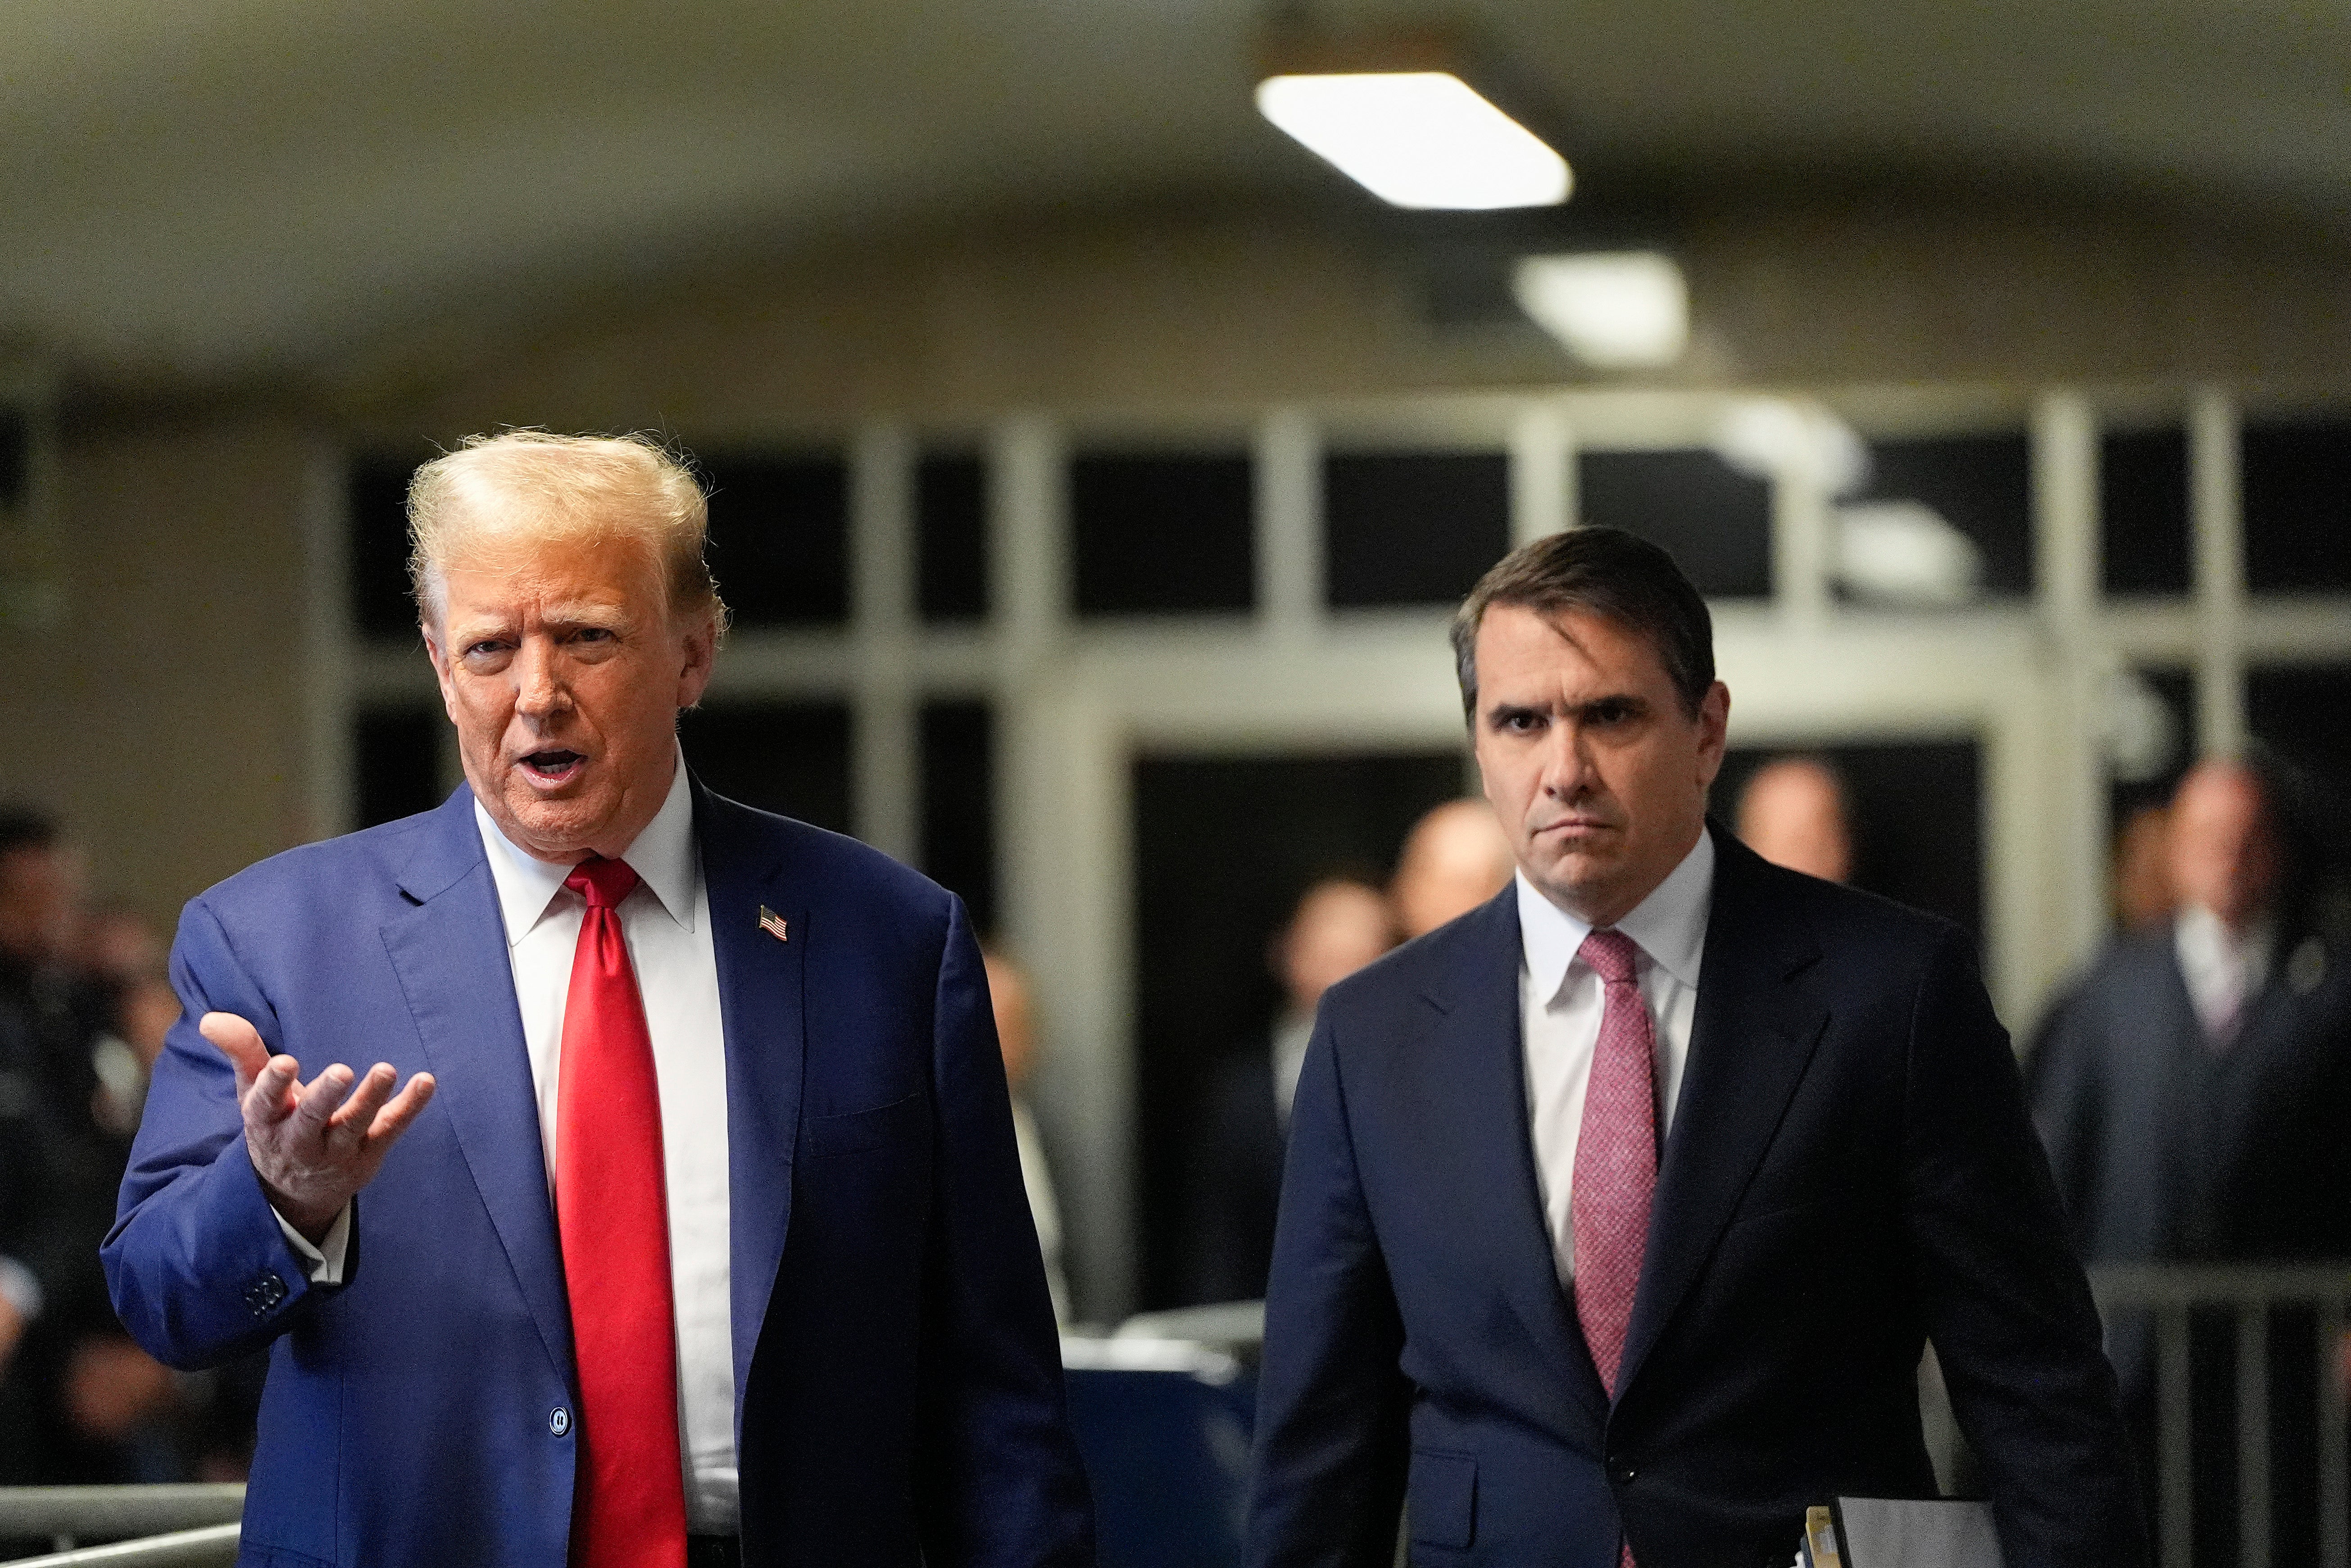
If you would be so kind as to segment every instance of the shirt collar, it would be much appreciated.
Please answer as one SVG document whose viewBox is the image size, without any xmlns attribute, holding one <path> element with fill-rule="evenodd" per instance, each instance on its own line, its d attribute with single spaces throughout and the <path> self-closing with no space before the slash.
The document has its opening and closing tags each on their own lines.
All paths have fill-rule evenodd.
<svg viewBox="0 0 2351 1568">
<path fill-rule="evenodd" d="M 1643 954 L 1682 984 L 1696 988 L 1701 966 L 1716 856 L 1710 832 L 1702 829 L 1696 844 L 1675 868 L 1616 927 L 1635 943 Z M 1538 892 L 1521 871 L 1515 877 L 1524 961 L 1537 995 L 1548 999 L 1557 996 L 1583 943 L 1593 927 L 1561 908 Z"/>
<path fill-rule="evenodd" d="M 664 911 L 686 931 L 694 930 L 697 862 L 694 837 L 692 790 L 682 755 L 676 759 L 670 789 L 654 818 L 621 854 Z M 548 913 L 563 889 L 569 867 L 538 860 L 508 841 L 476 798 L 473 808 L 498 896 L 510 947 L 520 941 Z"/>
<path fill-rule="evenodd" d="M 2182 906 L 2175 921 L 2175 945 L 2183 970 L 2196 973 L 2199 981 L 2210 976 L 2227 975 L 2241 979 L 2247 995 L 2260 989 L 2267 976 L 2273 946 L 2273 926 L 2266 915 L 2255 922 L 2240 938 L 2216 915 L 2199 904 L 2187 904 Z"/>
</svg>

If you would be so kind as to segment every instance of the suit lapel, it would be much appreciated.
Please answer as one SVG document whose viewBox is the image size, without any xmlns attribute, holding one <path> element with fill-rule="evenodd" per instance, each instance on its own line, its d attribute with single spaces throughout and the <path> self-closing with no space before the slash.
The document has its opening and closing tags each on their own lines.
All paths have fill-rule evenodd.
<svg viewBox="0 0 2351 1568">
<path fill-rule="evenodd" d="M 1680 1096 L 1663 1155 L 1640 1283 L 1629 1328 L 1618 1392 L 1630 1388 L 1645 1357 L 1695 1281 L 1773 1135 L 1827 1020 L 1827 1013 L 1796 981 L 1819 955 L 1808 933 L 1766 905 L 1767 865 L 1736 840 L 1717 831 L 1718 858 L 1697 1005 Z"/>
<path fill-rule="evenodd" d="M 1552 1374 L 1548 1385 L 1564 1388 L 1595 1431 L 1606 1420 L 1607 1398 L 1557 1276 L 1535 1170 L 1524 1075 L 1520 976 L 1522 956 L 1514 883 L 1470 917 L 1461 935 L 1465 954 L 1424 997 L 1437 1011 L 1418 1089 L 1430 1130 L 1429 1147 L 1458 1176 L 1457 1215 L 1493 1213 L 1494 1223 L 1479 1228 L 1494 1279 Z"/>
<path fill-rule="evenodd" d="M 380 930 L 436 1082 L 435 1107 L 444 1112 L 558 1375 L 571 1379 L 573 1353 L 568 1307 L 528 1051 L 522 1033 L 504 924 L 467 789 L 462 786 L 434 815 L 400 879 L 400 889 L 415 905 L 384 924 Z"/>
<path fill-rule="evenodd" d="M 788 1229 L 805 1053 L 803 995 L 806 955 L 820 935 L 810 927 L 805 889 L 790 883 L 783 847 L 755 813 L 706 789 L 695 781 L 695 821 L 713 930 L 726 1063 L 732 1255 L 730 1293 L 738 1431 L 750 1367 L 784 1249 Z M 762 924 L 763 910 L 783 918 L 781 939 Z"/>
</svg>

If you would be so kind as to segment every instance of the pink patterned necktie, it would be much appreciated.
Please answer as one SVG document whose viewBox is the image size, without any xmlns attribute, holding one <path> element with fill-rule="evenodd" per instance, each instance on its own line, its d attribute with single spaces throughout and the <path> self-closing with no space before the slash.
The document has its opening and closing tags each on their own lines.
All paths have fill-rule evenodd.
<svg viewBox="0 0 2351 1568">
<path fill-rule="evenodd" d="M 1604 983 L 1604 1007 L 1586 1094 L 1572 1176 L 1571 1204 L 1574 1269 L 1573 1291 L 1578 1319 L 1600 1376 L 1613 1401 L 1646 1249 L 1658 1163 L 1654 1063 L 1655 1026 L 1634 977 L 1637 945 L 1618 930 L 1593 930 L 1578 954 Z M 1620 1548 L 1620 1568 L 1635 1568 L 1628 1542 Z"/>
</svg>

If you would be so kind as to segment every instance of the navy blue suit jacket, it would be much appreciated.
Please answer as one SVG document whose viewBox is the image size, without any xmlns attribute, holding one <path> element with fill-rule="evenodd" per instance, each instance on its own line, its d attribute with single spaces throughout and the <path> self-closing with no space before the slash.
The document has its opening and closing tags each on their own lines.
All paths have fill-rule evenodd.
<svg viewBox="0 0 2351 1568">
<path fill-rule="evenodd" d="M 187 1009 L 160 1063 L 104 1258 L 118 1313 L 141 1343 L 169 1364 L 201 1368 L 267 1343 L 272 1353 L 239 1559 L 245 1564 L 560 1565 L 572 1508 L 576 1386 L 566 1289 L 503 923 L 466 789 L 434 812 L 271 858 L 191 901 L 173 948 L 173 976 Z M 961 903 L 931 883 L 854 841 L 725 800 L 695 787 L 695 815 L 716 950 L 728 1092 L 733 1333 L 745 1561 L 819 1564 L 1077 1564 L 1092 1561 L 1090 1507 L 1066 1418 L 1053 1319 L 1020 1178 L 982 967 Z M 208 1009 L 239 1013 L 313 1073 L 333 1060 L 434 1072 L 438 1092 L 358 1198 L 346 1283 L 314 1289 L 278 1228 L 247 1157 L 229 1066 L 193 1024 Z M 758 928 L 762 904 L 787 917 L 788 942 Z"/>
<path fill-rule="evenodd" d="M 1294 1109 L 1270 1288 L 1248 1562 L 1255 1568 L 1385 1568 L 1406 1495 L 1414 1563 L 1615 1568 L 1622 1536 L 1643 1568 L 1783 1568 L 1795 1552 L 1804 1507 L 1842 1495 L 1933 1496 L 1915 1384 L 1923 1342 L 1935 1342 L 1961 1424 L 1988 1471 L 2009 1568 L 2144 1564 L 2146 1549 L 2114 1387 L 2083 1273 L 2065 1246 L 2049 1174 L 2025 1114 L 2015 1066 L 1963 935 L 1942 921 L 1770 866 L 1718 830 L 1718 862 L 1692 1038 L 1659 1182 L 1616 1400 L 1605 1396 L 1555 1270 L 1539 1204 L 1524 1088 L 1519 998 L 1521 946 L 1513 890 L 1342 983 L 1326 995 Z"/>
</svg>

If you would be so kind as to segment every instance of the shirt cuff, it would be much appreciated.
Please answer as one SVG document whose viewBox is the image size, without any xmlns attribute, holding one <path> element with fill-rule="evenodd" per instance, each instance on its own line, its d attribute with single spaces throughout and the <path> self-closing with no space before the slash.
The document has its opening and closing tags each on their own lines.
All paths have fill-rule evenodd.
<svg viewBox="0 0 2351 1568">
<path fill-rule="evenodd" d="M 320 1244 L 313 1245 L 273 1208 L 273 1212 L 287 1242 L 307 1265 L 306 1273 L 311 1284 L 332 1287 L 342 1285 L 353 1205 L 348 1201 L 336 1218 Z"/>
<path fill-rule="evenodd" d="M 30 1270 L 14 1258 L 0 1254 L 0 1298 L 5 1298 L 25 1322 L 29 1323 L 40 1316 L 43 1304 L 43 1293 L 38 1281 Z"/>
</svg>

